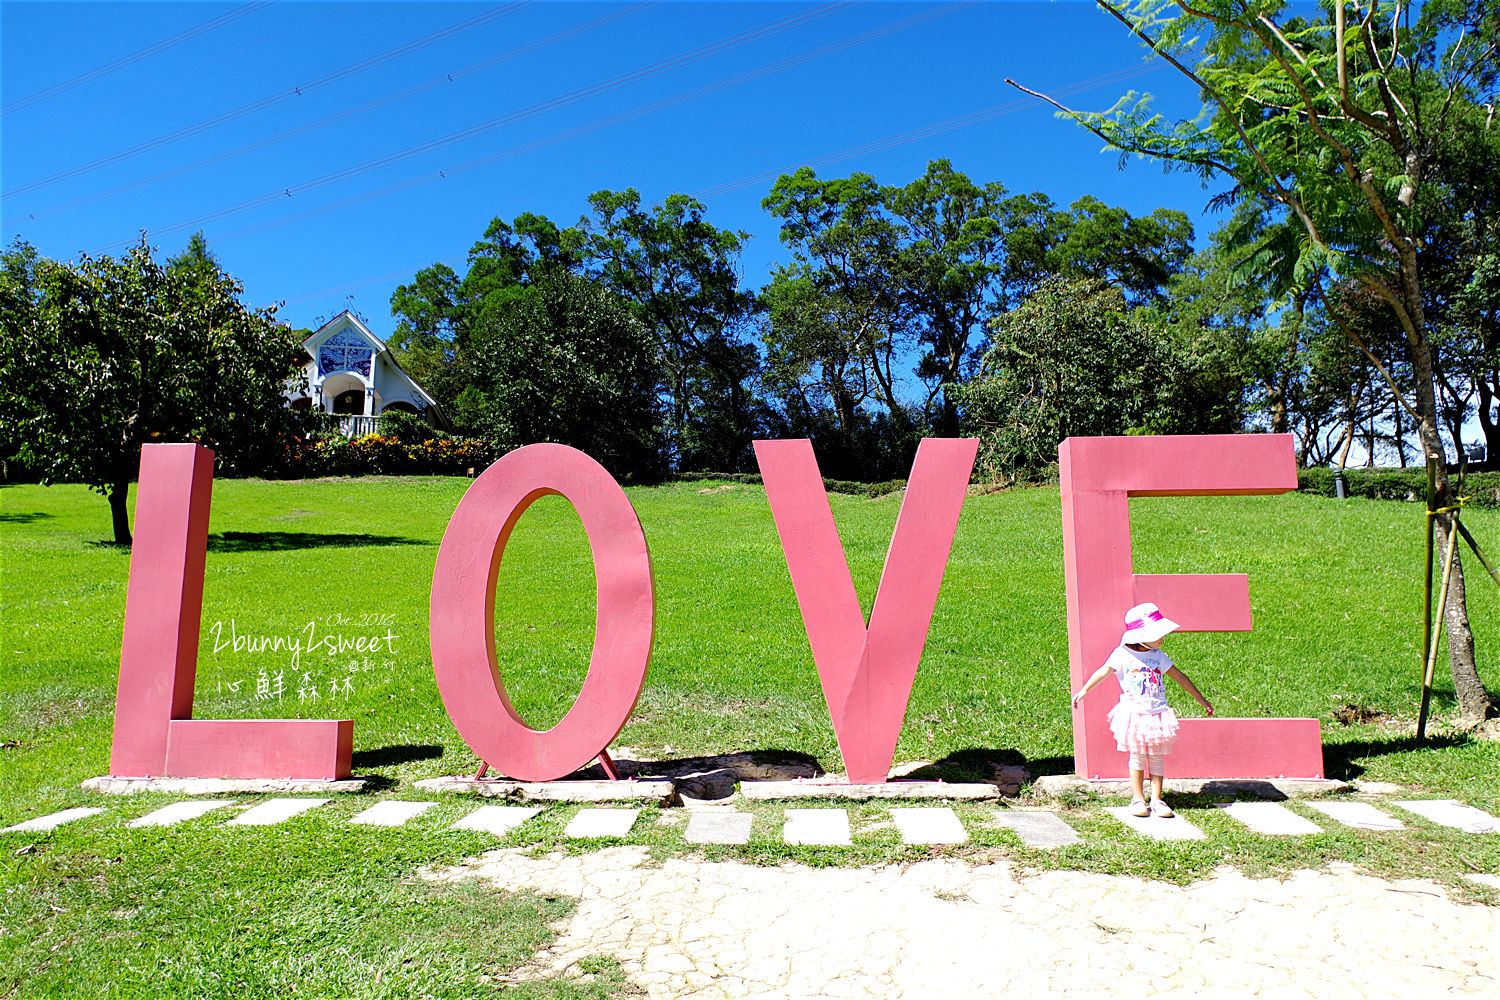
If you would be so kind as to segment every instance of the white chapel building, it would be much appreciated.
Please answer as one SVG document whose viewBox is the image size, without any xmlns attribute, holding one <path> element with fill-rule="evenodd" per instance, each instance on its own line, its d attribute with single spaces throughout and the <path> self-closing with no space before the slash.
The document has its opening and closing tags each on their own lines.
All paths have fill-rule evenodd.
<svg viewBox="0 0 1500 1000">
<path fill-rule="evenodd" d="M 403 371 L 384 343 L 348 311 L 341 312 L 308 337 L 302 344 L 309 357 L 305 370 L 309 395 L 288 396 L 292 409 L 308 409 L 341 416 L 339 428 L 353 437 L 377 431 L 381 414 L 400 409 L 423 417 L 431 426 L 446 429 L 449 425 L 436 401 Z"/>
</svg>

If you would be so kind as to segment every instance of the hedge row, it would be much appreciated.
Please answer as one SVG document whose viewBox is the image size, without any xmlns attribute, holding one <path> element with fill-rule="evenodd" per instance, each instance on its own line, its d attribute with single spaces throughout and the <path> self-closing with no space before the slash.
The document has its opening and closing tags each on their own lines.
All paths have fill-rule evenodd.
<svg viewBox="0 0 1500 1000">
<path fill-rule="evenodd" d="M 1427 484 L 1425 468 L 1415 467 L 1408 469 L 1345 469 L 1346 495 L 1353 497 L 1425 503 Z M 1489 508 L 1500 507 L 1500 472 L 1480 472 L 1467 474 L 1464 481 L 1465 504 L 1469 506 Z M 1299 469 L 1299 491 L 1322 496 L 1333 497 L 1337 496 L 1334 469 L 1320 468 Z"/>
<path fill-rule="evenodd" d="M 869 483 L 823 478 L 823 484 L 826 492 L 869 497 L 873 498 L 904 490 L 907 484 L 905 478 Z M 762 475 L 753 473 L 690 472 L 675 474 L 669 478 L 674 482 L 695 481 L 726 481 L 757 485 L 763 485 Z"/>
<path fill-rule="evenodd" d="M 281 459 L 271 474 L 277 478 L 312 478 L 334 476 L 386 475 L 446 475 L 461 476 L 480 473 L 502 454 L 492 443 L 481 439 L 449 437 L 435 437 L 426 441 L 408 443 L 391 436 L 370 434 L 355 438 L 332 436 L 309 439 L 289 438 Z"/>
</svg>

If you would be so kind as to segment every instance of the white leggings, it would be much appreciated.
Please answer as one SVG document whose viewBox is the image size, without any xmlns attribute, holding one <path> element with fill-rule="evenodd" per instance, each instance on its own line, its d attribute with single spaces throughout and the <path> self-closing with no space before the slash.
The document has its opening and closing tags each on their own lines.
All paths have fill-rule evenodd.
<svg viewBox="0 0 1500 1000">
<path fill-rule="evenodd" d="M 1159 753 L 1155 754 L 1150 754 L 1143 752 L 1129 752 L 1129 768 L 1134 771 L 1143 771 L 1155 776 L 1164 776 L 1164 755 Z"/>
</svg>

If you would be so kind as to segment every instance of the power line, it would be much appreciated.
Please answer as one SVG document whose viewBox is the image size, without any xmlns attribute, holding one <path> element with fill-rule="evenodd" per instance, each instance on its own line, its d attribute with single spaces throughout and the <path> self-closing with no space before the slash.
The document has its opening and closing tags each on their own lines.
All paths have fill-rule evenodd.
<svg viewBox="0 0 1500 1000">
<path fill-rule="evenodd" d="M 39 92 L 17 100 L 0 108 L 0 115 L 8 115 L 99 78 L 207 33 L 270 5 L 271 0 L 261 0 L 244 5 L 194 27 Z"/>
<path fill-rule="evenodd" d="M 909 29 L 974 5 L 970 3 L 957 3 L 925 11 L 770 64 L 537 139 L 394 184 L 216 237 L 217 244 L 256 234 L 395 194 L 546 148 L 738 86 L 744 83 Z M 190 228 L 201 219 L 154 232 L 165 233 Z M 125 245 L 124 240 L 100 249 L 110 249 Z"/>
<path fill-rule="evenodd" d="M 820 166 L 891 148 L 1043 105 L 1042 101 L 1030 97 L 1018 99 L 831 153 L 802 160 L 777 170 L 766 171 L 689 193 L 690 197 L 706 199 L 740 190 L 792 172 L 802 166 Z M 1150 63 L 1128 67 L 1059 88 L 1054 91 L 1058 96 L 1070 96 L 1155 72 L 1161 68 L 1160 64 Z M 304 302 L 331 295 L 341 294 L 415 274 L 416 269 L 405 268 L 295 297 L 285 301 L 284 305 Z M 217 237 L 216 244 L 321 213 L 309 212 L 301 215 Z M 424 183 L 428 178 L 421 178 L 331 207 L 329 211 Z M 455 267 L 467 261 L 467 255 L 458 255 L 435 262 Z M 450 175 L 459 171 L 460 167 L 443 172 Z"/>
<path fill-rule="evenodd" d="M 16 216 L 0 224 L 6 227 L 51 216 L 169 179 L 309 133 L 458 80 L 549 46 L 572 38 L 658 6 L 660 0 L 649 0 L 626 8 L 622 8 L 457 70 L 439 75 L 427 81 L 323 118 L 217 154 L 103 191 L 97 192 L 45 209 Z"/>
<path fill-rule="evenodd" d="M 847 0 L 841 0 L 810 11 L 806 11 L 770 22 L 615 77 L 392 153 L 364 161 L 352 166 L 169 226 L 155 228 L 153 232 L 162 234 L 201 227 L 202 224 L 288 198 L 468 140 L 528 119 L 543 115 L 704 60 L 827 17 L 851 5 Z M 969 3 L 951 4 L 917 17 L 926 20 L 977 4 Z M 114 249 L 133 241 L 125 240 L 103 245 L 96 252 Z M 480 163 L 472 161 L 456 169 L 471 169 Z"/>
<path fill-rule="evenodd" d="M 491 10 L 436 32 L 350 65 L 319 78 L 228 111 L 124 150 L 4 192 L 3 198 L 14 197 L 138 155 L 292 99 L 440 42 L 533 5 L 536 0 L 520 0 Z"/>
<path fill-rule="evenodd" d="M 1036 98 L 1021 98 L 951 119 L 807 160 L 800 161 L 776 170 L 765 171 L 690 193 L 691 197 L 706 199 L 752 187 L 791 173 L 804 166 L 812 167 L 821 166 L 892 148 L 914 141 L 1007 115 L 1044 104 Z M 1060 88 L 1053 92 L 1058 96 L 1069 96 L 1157 71 L 1162 64 L 1150 63 L 1119 70 Z"/>
<path fill-rule="evenodd" d="M 315 300 L 329 296 L 348 293 L 367 287 L 414 274 L 413 270 L 408 268 L 394 271 L 350 283 L 305 294 L 282 302 L 282 306 Z M 454 268 L 467 262 L 468 254 L 460 254 L 425 265 L 424 268 L 444 264 Z"/>
</svg>

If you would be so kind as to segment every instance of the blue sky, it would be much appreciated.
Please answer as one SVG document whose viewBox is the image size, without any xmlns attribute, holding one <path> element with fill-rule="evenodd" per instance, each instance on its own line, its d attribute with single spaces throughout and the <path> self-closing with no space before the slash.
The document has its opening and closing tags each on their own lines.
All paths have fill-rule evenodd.
<svg viewBox="0 0 1500 1000">
<path fill-rule="evenodd" d="M 1121 25 L 1083 2 L 871 3 L 716 2 L 606 3 L 58 3 L 5 1 L 0 7 L 0 214 L 6 243 L 20 236 L 51 258 L 121 252 L 144 229 L 163 257 L 178 251 L 197 228 L 255 305 L 285 301 L 280 317 L 302 328 L 353 303 L 380 336 L 392 328 L 388 299 L 395 286 L 435 260 L 461 261 L 491 219 L 535 212 L 572 224 L 594 190 L 636 187 L 648 203 L 682 191 L 705 201 L 710 222 L 752 234 L 743 262 L 744 283 L 755 289 L 785 254 L 760 203 L 779 174 L 809 163 L 824 177 L 864 171 L 886 184 L 906 183 L 941 157 L 978 182 L 999 181 L 1014 192 L 1041 190 L 1063 205 L 1087 193 L 1142 215 L 1161 205 L 1188 211 L 1204 237 L 1216 219 L 1201 214 L 1210 195 L 1196 180 L 1137 161 L 1122 171 L 1096 139 L 1004 83 L 1007 76 L 1090 109 L 1105 109 L 1129 89 L 1151 90 L 1165 112 L 1191 114 L 1197 96 L 1168 70 L 1153 68 Z"/>
</svg>

